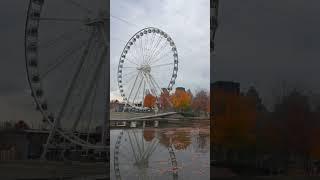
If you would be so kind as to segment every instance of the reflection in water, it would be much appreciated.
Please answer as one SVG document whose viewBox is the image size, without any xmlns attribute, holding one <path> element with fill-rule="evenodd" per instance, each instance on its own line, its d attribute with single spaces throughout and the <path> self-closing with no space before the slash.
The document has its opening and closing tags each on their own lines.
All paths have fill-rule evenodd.
<svg viewBox="0 0 320 180">
<path fill-rule="evenodd" d="M 190 126 L 192 127 L 163 128 L 153 129 L 155 128 L 139 129 L 111 130 L 111 167 L 110 171 L 111 175 L 111 179 L 135 180 L 142 179 L 195 179 L 200 177 L 200 179 L 209 179 L 209 126 Z"/>
</svg>

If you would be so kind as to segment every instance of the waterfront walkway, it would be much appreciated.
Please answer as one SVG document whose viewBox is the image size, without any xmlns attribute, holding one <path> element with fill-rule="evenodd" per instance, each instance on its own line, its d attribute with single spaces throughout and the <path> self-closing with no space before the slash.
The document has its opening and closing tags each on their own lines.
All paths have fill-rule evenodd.
<svg viewBox="0 0 320 180">
<path fill-rule="evenodd" d="M 108 163 L 102 162 L 97 163 L 63 162 L 41 161 L 39 160 L 28 160 L 22 161 L 0 161 L 0 177 L 6 179 L 40 179 L 63 178 L 79 177 L 98 176 L 105 176 L 108 171 L 109 173 L 109 167 L 106 167 Z"/>
</svg>

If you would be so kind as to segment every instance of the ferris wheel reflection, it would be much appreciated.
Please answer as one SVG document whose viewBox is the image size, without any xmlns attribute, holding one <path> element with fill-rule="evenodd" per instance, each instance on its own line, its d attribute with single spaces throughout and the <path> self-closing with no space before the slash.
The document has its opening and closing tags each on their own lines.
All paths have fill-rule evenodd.
<svg viewBox="0 0 320 180">
<path fill-rule="evenodd" d="M 115 144 L 113 162 L 115 175 L 116 179 L 164 179 L 178 179 L 178 165 L 177 160 L 175 156 L 174 147 L 169 143 L 162 143 L 164 142 L 169 142 L 163 138 L 167 138 L 158 134 L 156 129 L 127 129 L 121 131 L 118 136 Z"/>
</svg>

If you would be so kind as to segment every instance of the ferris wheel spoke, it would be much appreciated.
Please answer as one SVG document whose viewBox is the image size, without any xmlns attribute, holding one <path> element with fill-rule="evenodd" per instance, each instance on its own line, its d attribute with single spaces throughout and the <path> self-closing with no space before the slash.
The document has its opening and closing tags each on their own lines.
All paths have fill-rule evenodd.
<svg viewBox="0 0 320 180">
<path fill-rule="evenodd" d="M 159 145 L 160 144 L 158 139 L 155 139 L 155 141 L 156 141 L 154 146 L 152 150 L 151 151 L 150 155 L 153 154 L 158 147 Z"/>
<path fill-rule="evenodd" d="M 84 19 L 72 18 L 68 18 L 52 17 L 42 17 L 40 18 L 34 18 L 32 19 L 46 22 L 67 22 L 65 23 L 74 22 L 83 22 L 83 23 L 87 21 Z"/>
<path fill-rule="evenodd" d="M 155 47 L 154 45 L 148 56 L 148 60 L 150 60 L 151 59 L 153 54 L 156 52 L 159 45 L 162 40 L 163 37 L 162 36 L 158 36 L 158 39 L 156 45 L 155 43 Z"/>
<path fill-rule="evenodd" d="M 140 48 L 140 52 L 141 56 L 140 57 L 142 61 L 143 64 L 144 60 L 144 54 L 142 46 L 142 37 L 140 37 L 139 40 L 140 47 L 138 48 Z"/>
<path fill-rule="evenodd" d="M 156 144 L 155 143 L 149 152 L 148 151 L 147 158 L 149 158 L 151 156 L 159 145 L 158 141 Z"/>
<path fill-rule="evenodd" d="M 137 65 L 138 68 L 139 65 L 126 57 L 125 59 L 129 62 L 135 65 Z"/>
<path fill-rule="evenodd" d="M 73 90 L 74 90 L 76 81 L 77 80 L 81 70 L 88 55 L 89 50 L 91 45 L 94 38 L 94 32 L 92 32 L 91 36 L 89 39 L 88 43 L 87 43 L 82 56 L 79 63 L 76 71 L 75 74 L 74 74 L 69 87 L 65 98 L 62 106 L 61 107 L 59 114 L 56 120 L 54 120 L 58 123 L 63 116 L 65 112 L 66 107 L 69 103 L 69 99 L 71 95 Z"/>
<path fill-rule="evenodd" d="M 139 144 L 138 139 L 136 135 L 135 131 L 133 131 L 134 139 L 135 139 L 135 143 L 138 149 L 139 155 L 139 160 L 141 160 L 142 156 L 142 150 L 140 146 L 140 142 Z"/>
<path fill-rule="evenodd" d="M 136 67 L 131 67 L 128 66 L 124 67 L 121 68 L 138 68 Z"/>
<path fill-rule="evenodd" d="M 151 39 L 151 43 L 149 44 L 148 55 L 152 49 L 152 48 L 154 44 L 154 40 L 156 35 L 157 34 L 153 33 Z"/>
<path fill-rule="evenodd" d="M 129 155 L 130 153 L 131 155 L 132 150 L 128 150 L 131 148 L 126 146 L 128 145 L 127 144 L 123 144 L 122 146 L 121 144 L 121 150 L 125 150 L 127 152 L 123 152 Z"/>
<path fill-rule="evenodd" d="M 150 76 L 151 82 L 152 80 L 159 89 L 161 93 L 162 92 L 161 88 L 157 82 L 155 80 L 151 74 L 149 74 Z"/>
<path fill-rule="evenodd" d="M 143 74 L 145 78 L 145 82 L 149 91 L 149 92 L 147 93 L 154 94 L 154 92 L 151 87 L 150 84 L 150 82 L 147 76 L 148 75 Z"/>
<path fill-rule="evenodd" d="M 141 134 L 141 140 L 142 144 L 141 142 L 142 146 L 142 151 L 145 151 L 145 145 L 144 138 L 143 134 L 144 136 L 144 131 L 142 131 Z"/>
<path fill-rule="evenodd" d="M 149 64 L 152 65 L 150 66 L 157 67 L 155 64 L 159 61 L 162 60 L 162 62 L 168 62 L 168 59 L 170 61 L 173 59 L 169 56 L 171 55 L 169 54 L 165 56 L 164 56 L 154 60 L 155 61 L 149 62 L 153 64 Z M 173 65 L 174 65 L 174 63 L 170 63 Z M 163 63 L 166 64 L 168 63 Z"/>
<path fill-rule="evenodd" d="M 130 53 L 130 55 L 132 56 L 133 59 L 135 59 L 137 62 L 139 62 L 139 54 L 136 48 L 135 48 L 136 46 L 133 46 L 134 48 L 131 49 L 135 52 Z M 135 53 L 136 55 L 133 54 Z M 137 55 L 137 56 L 136 56 Z"/>
<path fill-rule="evenodd" d="M 137 71 L 136 70 L 129 72 L 123 75 L 122 74 L 122 78 L 127 77 L 125 76 L 132 75 L 133 73 L 137 73 Z"/>
<path fill-rule="evenodd" d="M 150 59 L 149 64 L 149 65 L 153 65 L 160 60 L 166 57 L 169 57 L 170 59 L 171 51 L 171 50 L 165 53 L 163 53 L 163 55 L 159 57 L 155 56 L 157 57 L 154 57 L 154 59 Z"/>
<path fill-rule="evenodd" d="M 143 53 L 144 56 L 145 57 L 147 53 L 147 47 L 148 39 L 148 35 L 146 34 L 145 33 L 144 38 L 145 36 L 143 45 L 144 55 Z M 145 59 L 146 58 L 144 58 L 144 59 Z"/>
<path fill-rule="evenodd" d="M 97 92 L 96 93 L 97 89 L 97 85 L 95 85 L 91 102 L 90 106 L 89 119 L 86 129 L 87 134 L 86 141 L 89 142 L 90 132 L 91 126 L 93 119 L 93 114 L 95 113 L 93 113 L 95 101 Z"/>
<path fill-rule="evenodd" d="M 129 140 L 132 150 L 133 153 L 136 161 L 137 163 L 138 159 L 137 154 L 136 155 L 135 148 L 134 149 L 133 145 L 130 134 L 127 132 L 127 134 L 129 138 Z"/>
<path fill-rule="evenodd" d="M 147 60 L 147 55 L 149 50 L 148 49 L 149 44 L 148 44 L 150 40 L 149 41 L 149 37 L 148 34 L 145 35 L 146 39 L 145 37 L 146 41 L 145 39 L 144 53 L 144 59 Z"/>
<path fill-rule="evenodd" d="M 153 87 L 154 94 L 157 98 L 158 96 L 157 89 L 155 85 L 152 80 L 150 75 L 148 75 L 149 79 L 149 80 L 151 87 Z"/>
<path fill-rule="evenodd" d="M 153 94 L 154 96 L 158 96 L 157 95 L 154 90 L 154 88 L 148 75 L 145 75 L 147 84 L 150 92 L 149 93 Z"/>
<path fill-rule="evenodd" d="M 139 62 L 139 58 L 135 56 L 131 53 L 127 55 L 124 59 L 128 59 L 132 61 L 130 62 L 139 66 L 137 63 Z M 128 58 L 129 55 L 130 58 Z M 135 59 L 136 62 L 134 62 Z M 132 57 L 132 58 L 131 59 L 131 57 Z"/>
<path fill-rule="evenodd" d="M 85 7 L 81 4 L 73 0 L 64 0 L 64 1 L 73 5 L 88 13 L 89 14 L 94 14 L 94 11 L 86 7 Z"/>
<path fill-rule="evenodd" d="M 147 36 L 147 35 L 142 36 L 145 38 L 141 38 L 142 44 L 142 60 L 143 60 L 142 64 L 144 64 L 146 60 L 146 55 L 145 42 L 146 44 L 145 40 Z"/>
<path fill-rule="evenodd" d="M 161 64 L 150 66 L 153 67 L 159 67 L 172 65 L 175 63 L 167 63 L 165 64 Z"/>
<path fill-rule="evenodd" d="M 159 43 L 158 42 L 157 47 L 156 45 L 153 53 L 156 53 L 158 50 L 162 50 L 161 46 L 162 47 L 167 43 L 167 39 L 162 36 L 159 37 L 161 37 Z"/>
<path fill-rule="evenodd" d="M 152 150 L 154 149 L 154 147 L 156 143 L 157 145 L 156 140 L 152 140 L 152 141 L 148 146 L 145 151 L 143 155 L 143 158 L 148 159 L 150 156 L 151 154 L 149 153 L 153 151 Z"/>
<path fill-rule="evenodd" d="M 165 45 L 166 47 L 168 43 L 166 40 L 166 43 L 162 46 L 154 53 L 153 53 L 149 59 L 148 58 L 148 63 L 151 63 L 149 62 L 153 60 L 151 59 L 157 58 L 160 54 L 165 48 Z M 171 52 L 170 50 L 168 53 Z"/>
<path fill-rule="evenodd" d="M 58 68 L 65 63 L 70 60 L 69 56 L 70 57 L 76 53 L 87 44 L 87 41 L 83 41 L 80 45 L 75 47 L 76 48 L 69 49 L 60 56 L 54 60 L 52 61 L 55 63 L 51 63 L 48 67 L 46 67 L 43 73 L 39 75 L 41 76 L 39 77 L 45 78 L 49 73 Z"/>
<path fill-rule="evenodd" d="M 55 45 L 60 41 L 65 40 L 71 40 L 76 34 L 80 29 L 80 31 L 83 30 L 78 28 L 78 27 L 72 30 L 61 34 L 57 36 L 52 39 L 48 40 L 44 42 L 40 42 L 39 44 L 39 48 L 43 48 L 45 49 L 51 47 Z"/>
<path fill-rule="evenodd" d="M 153 34 L 151 43 L 147 53 L 147 59 L 149 59 L 153 50 L 154 44 L 154 40 L 156 35 L 154 34 Z"/>
<path fill-rule="evenodd" d="M 132 80 L 139 74 L 136 74 L 136 76 L 131 76 L 131 78 L 130 78 L 126 81 L 122 84 L 129 84 L 131 81 Z M 138 71 L 138 73 L 139 73 L 139 72 Z"/>
<path fill-rule="evenodd" d="M 128 101 L 129 101 L 133 90 L 135 86 L 137 80 L 140 75 L 140 72 L 139 72 L 136 77 L 133 85 L 131 89 L 128 97 Z"/>
<path fill-rule="evenodd" d="M 145 56 L 144 43 L 144 37 L 146 36 L 143 36 L 139 39 L 141 39 L 140 43 L 141 41 L 141 56 L 142 62 L 143 64 L 145 60 Z"/>
<path fill-rule="evenodd" d="M 145 79 L 143 82 L 142 95 L 141 97 L 142 107 L 144 107 L 144 103 L 145 91 L 145 84 L 146 86 L 145 82 L 146 84 Z M 143 76 L 142 76 L 143 78 L 145 77 Z M 143 139 L 143 134 L 142 137 Z"/>
<path fill-rule="evenodd" d="M 139 62 L 141 65 L 142 63 L 142 59 L 143 53 L 141 49 L 141 38 L 139 38 L 136 42 L 135 44 L 134 42 L 133 48 L 134 52 L 137 56 L 135 56 L 138 63 Z M 133 52 L 131 53 L 132 55 L 133 53 Z"/>
<path fill-rule="evenodd" d="M 128 156 L 128 154 L 124 153 L 119 153 L 119 155 L 121 155 L 123 157 L 127 160 L 126 163 L 134 162 L 134 159 L 133 158 Z"/>
<path fill-rule="evenodd" d="M 107 51 L 108 50 L 104 48 L 104 49 L 94 72 L 94 74 L 91 81 L 90 82 L 89 80 L 90 84 L 85 93 L 84 99 L 82 103 L 79 111 L 76 117 L 76 120 L 73 126 L 72 130 L 75 130 L 77 126 L 84 111 L 84 108 L 87 106 L 88 100 L 92 92 L 92 90 L 95 84 L 99 78 L 100 77 L 102 77 L 98 75 L 101 74 L 102 69 L 104 61 L 106 57 Z"/>
</svg>

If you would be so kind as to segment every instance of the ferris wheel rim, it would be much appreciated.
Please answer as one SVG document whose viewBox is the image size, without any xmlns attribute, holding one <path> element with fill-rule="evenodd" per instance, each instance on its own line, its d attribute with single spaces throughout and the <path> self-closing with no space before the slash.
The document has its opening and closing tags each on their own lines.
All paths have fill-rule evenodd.
<svg viewBox="0 0 320 180">
<path fill-rule="evenodd" d="M 128 52 L 129 52 L 130 48 L 130 46 L 134 44 L 136 40 L 136 38 L 142 37 L 144 33 L 145 34 L 152 33 L 159 34 L 163 37 L 164 37 L 166 41 L 168 41 L 170 46 L 172 46 L 171 51 L 172 49 L 173 55 L 173 68 L 170 79 L 166 89 L 169 93 L 171 91 L 175 83 L 177 77 L 179 60 L 178 55 L 178 51 L 176 45 L 171 37 L 164 31 L 158 28 L 150 26 L 142 29 L 135 33 L 127 42 L 122 51 L 121 55 L 119 59 L 117 71 L 117 79 L 118 87 L 120 91 L 120 94 L 122 98 L 126 104 L 129 104 L 134 107 L 135 105 L 133 101 L 133 103 L 129 102 L 129 100 L 126 96 L 124 92 L 123 84 L 122 79 L 123 69 L 122 65 L 125 61 L 125 57 Z M 160 87 L 159 87 L 161 92 L 162 92 L 162 88 Z M 155 86 L 159 86 L 158 84 Z M 154 78 L 153 81 L 155 81 Z M 136 36 L 138 35 L 139 37 Z"/>
</svg>

